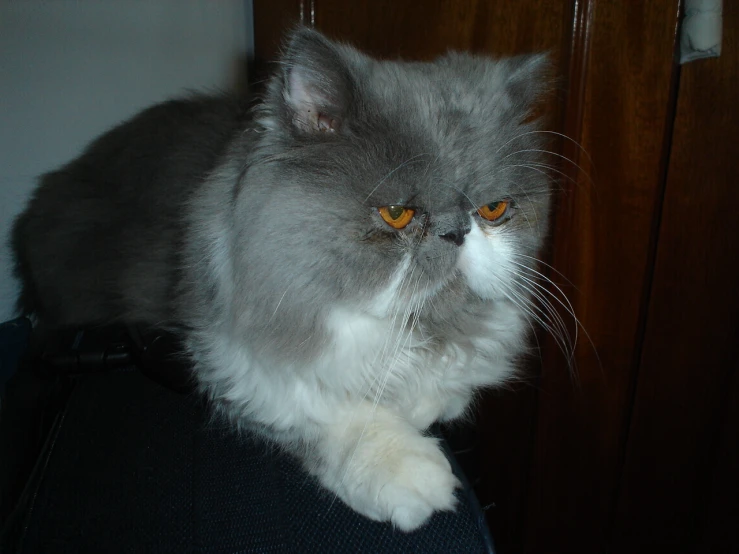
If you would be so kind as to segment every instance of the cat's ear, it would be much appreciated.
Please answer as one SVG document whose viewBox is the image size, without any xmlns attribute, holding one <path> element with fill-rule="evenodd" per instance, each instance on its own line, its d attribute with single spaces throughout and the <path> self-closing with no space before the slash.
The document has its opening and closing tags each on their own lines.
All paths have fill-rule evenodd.
<svg viewBox="0 0 739 554">
<path fill-rule="evenodd" d="M 550 93 L 553 87 L 553 68 L 549 54 L 545 53 L 522 55 L 510 58 L 506 61 L 509 71 L 506 83 L 506 88 L 509 96 L 517 106 L 527 109 L 531 109 Z"/>
<path fill-rule="evenodd" d="M 348 48 L 335 44 L 316 31 L 305 28 L 299 28 L 291 36 L 281 62 L 282 69 L 281 96 L 289 123 L 302 133 L 340 132 L 352 104 L 354 91 L 353 81 L 346 57 L 349 52 Z"/>
</svg>

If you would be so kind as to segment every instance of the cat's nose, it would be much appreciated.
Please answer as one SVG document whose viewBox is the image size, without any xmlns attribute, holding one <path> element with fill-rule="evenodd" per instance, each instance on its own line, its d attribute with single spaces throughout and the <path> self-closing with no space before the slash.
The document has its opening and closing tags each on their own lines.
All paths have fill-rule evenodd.
<svg viewBox="0 0 739 554">
<path fill-rule="evenodd" d="M 471 230 L 468 228 L 462 228 L 439 235 L 443 239 L 447 240 L 453 243 L 458 246 L 460 246 L 464 243 L 465 237 L 469 232 Z"/>
</svg>

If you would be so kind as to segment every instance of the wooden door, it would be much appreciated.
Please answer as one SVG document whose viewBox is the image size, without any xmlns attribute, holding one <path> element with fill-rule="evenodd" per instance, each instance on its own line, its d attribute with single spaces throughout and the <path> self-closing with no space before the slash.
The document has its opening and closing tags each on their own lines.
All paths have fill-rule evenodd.
<svg viewBox="0 0 739 554">
<path fill-rule="evenodd" d="M 451 48 L 479 52 L 495 56 L 549 50 L 563 78 L 549 108 L 553 130 L 570 137 L 557 144 L 563 190 L 556 207 L 550 247 L 543 256 L 555 268 L 547 273 L 568 295 L 582 325 L 573 371 L 552 340 L 543 340 L 540 362 L 532 364 L 527 381 L 487 395 L 479 410 L 477 462 L 482 476 L 478 491 L 501 552 L 655 552 L 669 546 L 673 552 L 739 552 L 739 484 L 739 386 L 737 349 L 739 309 L 738 265 L 739 234 L 733 210 L 739 203 L 739 151 L 737 7 L 725 1 L 723 54 L 719 59 L 696 61 L 681 69 L 675 60 L 680 17 L 679 1 L 559 0 L 255 0 L 256 57 L 274 59 L 282 32 L 299 21 L 381 57 L 429 59 Z"/>
</svg>

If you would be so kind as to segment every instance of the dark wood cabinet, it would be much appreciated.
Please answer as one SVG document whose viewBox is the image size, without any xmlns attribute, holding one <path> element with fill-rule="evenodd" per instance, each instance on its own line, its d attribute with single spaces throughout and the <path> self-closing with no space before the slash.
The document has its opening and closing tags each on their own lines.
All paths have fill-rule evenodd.
<svg viewBox="0 0 739 554">
<path fill-rule="evenodd" d="M 478 417 L 480 493 L 483 504 L 495 504 L 488 512 L 500 552 L 739 552 L 739 227 L 734 210 L 739 204 L 739 5 L 724 1 L 723 55 L 679 66 L 676 58 L 681 14 L 678 0 L 621 1 L 613 0 L 352 0 L 254 0 L 257 59 L 274 59 L 283 31 L 300 21 L 382 57 L 431 58 L 449 49 L 471 50 L 496 56 L 544 50 L 551 52 L 561 78 L 548 109 L 554 130 L 572 139 L 558 141 L 560 186 L 550 245 L 543 257 L 556 269 L 548 274 L 566 292 L 589 339 L 581 331 L 572 368 L 553 342 L 542 335 L 541 359 L 533 362 L 526 381 L 486 395 Z"/>
</svg>

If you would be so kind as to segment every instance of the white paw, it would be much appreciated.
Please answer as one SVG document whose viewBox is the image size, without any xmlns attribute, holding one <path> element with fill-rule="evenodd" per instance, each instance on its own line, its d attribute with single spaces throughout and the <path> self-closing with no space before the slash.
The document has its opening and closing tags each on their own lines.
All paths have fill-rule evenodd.
<svg viewBox="0 0 739 554">
<path fill-rule="evenodd" d="M 324 477 L 324 484 L 334 491 L 353 509 L 374 520 L 389 521 L 404 532 L 412 531 L 423 525 L 435 511 L 446 511 L 454 509 L 456 502 L 454 491 L 461 484 L 453 474 L 449 463 L 434 439 L 418 435 L 390 436 L 379 434 L 359 445 L 351 460 L 344 469 L 344 475 L 340 482 L 332 482 Z"/>
<path fill-rule="evenodd" d="M 433 448 L 426 451 L 411 451 L 404 453 L 390 477 L 382 487 L 378 499 L 380 506 L 395 526 L 404 531 L 412 531 L 424 524 L 435 511 L 445 511 L 454 509 L 456 502 L 454 492 L 460 483 L 453 474 L 449 462 L 434 443 Z"/>
</svg>

